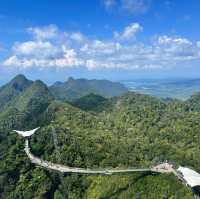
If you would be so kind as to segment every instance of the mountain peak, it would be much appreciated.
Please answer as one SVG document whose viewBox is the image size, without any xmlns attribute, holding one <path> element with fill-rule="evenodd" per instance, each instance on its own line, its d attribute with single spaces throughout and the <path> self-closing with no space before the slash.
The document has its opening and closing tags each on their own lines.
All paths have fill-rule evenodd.
<svg viewBox="0 0 200 199">
<path fill-rule="evenodd" d="M 72 77 L 69 77 L 67 81 L 68 82 L 72 82 L 76 80 Z"/>
<path fill-rule="evenodd" d="M 29 80 L 23 75 L 18 75 L 14 78 L 8 83 L 0 88 L 0 110 L 2 110 L 5 105 L 18 95 L 24 91 L 29 87 L 30 87 L 32 83 L 33 82 Z"/>
<path fill-rule="evenodd" d="M 22 74 L 18 74 L 18 75 L 14 77 L 11 81 L 13 82 L 20 81 L 24 81 L 29 80 Z"/>
<path fill-rule="evenodd" d="M 27 79 L 24 75 L 20 74 L 18 75 L 14 78 L 11 80 L 10 85 L 15 89 L 21 91 L 23 90 L 32 84 L 32 81 Z"/>
<path fill-rule="evenodd" d="M 34 83 L 34 84 L 44 86 L 46 86 L 46 84 L 40 80 L 36 80 Z"/>
<path fill-rule="evenodd" d="M 35 80 L 37 81 L 33 82 L 32 86 L 30 87 L 33 91 L 42 92 L 43 95 L 44 93 L 47 94 L 49 94 L 49 90 L 46 84 L 40 80 Z"/>
</svg>

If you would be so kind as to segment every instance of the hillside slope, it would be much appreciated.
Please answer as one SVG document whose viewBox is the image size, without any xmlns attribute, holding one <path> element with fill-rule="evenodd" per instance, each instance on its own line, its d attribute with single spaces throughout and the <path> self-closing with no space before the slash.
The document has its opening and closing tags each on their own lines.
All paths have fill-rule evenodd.
<svg viewBox="0 0 200 199">
<path fill-rule="evenodd" d="M 24 128 L 22 127 L 28 128 L 27 124 L 32 124 L 32 126 L 36 125 L 39 120 L 39 116 L 48 106 L 53 99 L 54 99 L 47 87 L 43 82 L 39 81 L 39 80 L 34 82 L 27 80 L 29 86 L 25 86 L 23 87 L 27 89 L 20 89 L 20 91 L 17 90 L 4 104 L 4 109 L 1 111 L 0 116 L 0 129 L 7 128 Z M 15 82 L 16 78 L 15 78 L 8 84 L 8 88 Z M 5 96 L 4 92 L 1 93 L 3 93 L 0 97 L 4 98 Z"/>
<path fill-rule="evenodd" d="M 3 110 L 4 106 L 11 100 L 16 96 L 28 88 L 32 83 L 32 81 L 28 80 L 25 76 L 21 75 L 18 75 L 8 83 L 0 88 L 0 111 Z"/>
</svg>

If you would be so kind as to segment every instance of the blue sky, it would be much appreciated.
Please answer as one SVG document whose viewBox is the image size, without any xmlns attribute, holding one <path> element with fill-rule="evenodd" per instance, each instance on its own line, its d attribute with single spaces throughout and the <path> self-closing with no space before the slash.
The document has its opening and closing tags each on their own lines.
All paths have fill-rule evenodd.
<svg viewBox="0 0 200 199">
<path fill-rule="evenodd" d="M 197 0 L 90 0 L 85 1 L 81 0 L 4 0 L 0 2 L 0 84 L 8 80 L 18 73 L 22 73 L 33 79 L 41 79 L 49 83 L 59 80 L 66 80 L 69 76 L 80 77 L 119 80 L 123 79 L 185 77 L 192 78 L 200 77 L 200 27 L 199 23 L 200 15 L 200 2 Z"/>
</svg>

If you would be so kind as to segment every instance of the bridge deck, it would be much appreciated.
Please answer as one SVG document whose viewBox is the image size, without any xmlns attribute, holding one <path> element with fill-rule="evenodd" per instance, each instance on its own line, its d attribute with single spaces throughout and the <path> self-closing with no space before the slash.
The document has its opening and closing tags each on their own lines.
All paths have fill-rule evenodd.
<svg viewBox="0 0 200 199">
<path fill-rule="evenodd" d="M 143 168 L 135 169 L 137 168 L 119 169 L 88 169 L 82 168 L 70 167 L 58 164 L 53 163 L 48 161 L 43 160 L 35 156 L 31 153 L 28 140 L 26 140 L 25 143 L 25 151 L 28 157 L 32 163 L 45 168 L 52 170 L 58 171 L 64 173 L 73 173 L 92 174 L 105 174 L 107 175 L 116 173 L 120 173 L 139 172 L 147 172 L 149 171 L 158 172 L 160 171 L 148 168 Z"/>
</svg>

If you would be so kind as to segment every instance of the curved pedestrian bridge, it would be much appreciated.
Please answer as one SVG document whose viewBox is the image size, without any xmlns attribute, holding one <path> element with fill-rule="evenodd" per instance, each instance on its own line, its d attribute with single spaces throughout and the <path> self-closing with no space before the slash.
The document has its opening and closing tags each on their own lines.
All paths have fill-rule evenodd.
<svg viewBox="0 0 200 199">
<path fill-rule="evenodd" d="M 167 173 L 172 173 L 180 180 L 185 184 L 190 187 L 195 189 L 196 191 L 194 192 L 199 192 L 200 182 L 200 174 L 193 170 L 185 167 L 181 167 L 181 165 L 176 171 L 173 167 L 173 165 L 167 162 L 160 164 L 150 168 L 137 168 L 117 169 L 119 168 L 113 169 L 93 169 L 83 168 L 71 167 L 63 165 L 50 162 L 37 157 L 32 154 L 29 146 L 29 142 L 28 138 L 32 136 L 39 128 L 38 128 L 31 131 L 21 132 L 23 131 L 14 131 L 26 138 L 25 143 L 25 151 L 28 157 L 32 163 L 36 165 L 47 169 L 56 171 L 64 173 L 71 173 L 92 174 L 102 174 L 109 175 L 117 173 L 121 173 L 140 172 L 146 172 Z"/>
<path fill-rule="evenodd" d="M 64 166 L 66 165 L 57 164 L 47 161 L 41 159 L 33 155 L 30 150 L 29 143 L 28 139 L 26 139 L 25 144 L 25 151 L 28 157 L 32 163 L 45 168 L 48 169 L 61 172 L 64 173 L 73 173 L 92 174 L 103 174 L 108 175 L 116 173 L 120 173 L 139 172 L 145 172 L 152 171 L 152 169 L 147 168 L 137 169 L 133 168 L 125 169 L 88 169 L 72 167 Z M 158 172 L 156 169 L 154 172 Z"/>
<path fill-rule="evenodd" d="M 53 163 L 45 160 L 43 160 L 33 155 L 30 150 L 28 138 L 25 141 L 25 151 L 28 157 L 32 163 L 45 168 L 48 169 L 61 172 L 64 173 L 73 173 L 92 174 L 103 174 L 108 175 L 116 173 L 121 173 L 140 172 L 148 172 L 167 173 L 171 173 L 175 172 L 172 165 L 168 163 L 164 163 L 151 168 L 138 168 L 118 169 L 98 169 L 100 170 L 94 169 L 89 169 L 73 167 L 69 167 L 64 165 L 58 164 Z"/>
</svg>

